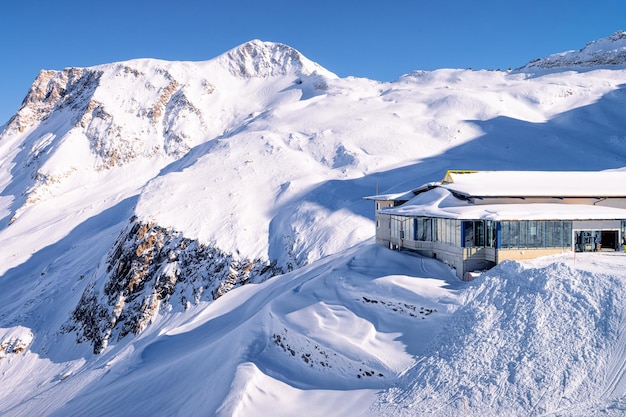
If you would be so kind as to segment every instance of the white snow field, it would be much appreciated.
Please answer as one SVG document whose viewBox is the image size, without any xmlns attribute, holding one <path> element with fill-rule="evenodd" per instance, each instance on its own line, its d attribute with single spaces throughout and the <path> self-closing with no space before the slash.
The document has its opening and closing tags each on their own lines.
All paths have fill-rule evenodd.
<svg viewBox="0 0 626 417">
<path fill-rule="evenodd" d="M 16 115 L 0 129 L 0 385 L 0 416 L 126 415 L 147 416 L 411 416 L 418 415 L 577 416 L 626 414 L 626 252 L 571 254 L 520 263 L 506 262 L 469 283 L 458 280 L 445 264 L 374 245 L 374 207 L 363 196 L 403 191 L 442 179 L 447 169 L 553 170 L 626 170 L 626 60 L 626 33 L 619 32 L 577 51 L 554 55 L 513 71 L 443 69 L 431 72 L 415 71 L 390 84 L 361 78 L 339 78 L 286 45 L 253 40 L 207 62 L 130 61 L 88 68 L 41 72 Z"/>
</svg>

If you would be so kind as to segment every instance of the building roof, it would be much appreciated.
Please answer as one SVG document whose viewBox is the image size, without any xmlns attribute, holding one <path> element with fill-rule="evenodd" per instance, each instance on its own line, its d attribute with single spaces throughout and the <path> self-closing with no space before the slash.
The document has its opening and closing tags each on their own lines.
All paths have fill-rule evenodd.
<svg viewBox="0 0 626 417">
<path fill-rule="evenodd" d="M 476 205 L 464 200 L 457 199 L 447 188 L 439 187 L 419 194 L 401 206 L 384 209 L 384 213 L 393 215 L 433 217 L 472 220 L 593 220 L 626 219 L 626 210 L 612 207 L 577 204 L 539 203 L 488 204 Z"/>
<path fill-rule="evenodd" d="M 433 188 L 441 186 L 441 183 L 437 182 L 430 182 L 432 183 L 427 183 L 417 188 L 410 191 L 406 191 L 397 193 L 381 194 L 377 195 L 362 197 L 367 200 L 386 201 L 407 201 L 411 199 L 421 192 L 426 191 Z"/>
<path fill-rule="evenodd" d="M 446 174 L 441 186 L 458 194 L 468 197 L 591 197 L 626 197 L 626 171 L 597 171 L 593 172 L 575 171 L 566 172 L 562 171 L 484 171 L 450 170 Z"/>
<path fill-rule="evenodd" d="M 471 220 L 593 220 L 626 219 L 626 210 L 612 207 L 577 204 L 537 203 L 526 204 L 522 203 L 516 204 L 486 204 L 476 205 L 457 198 L 448 190 L 444 188 L 436 188 L 418 195 L 401 206 L 385 209 L 383 213 L 407 216 L 439 217 L 452 219 Z"/>
<path fill-rule="evenodd" d="M 384 213 L 409 216 L 418 216 L 463 219 L 503 220 L 593 220 L 626 219 L 626 209 L 606 206 L 585 204 L 565 204 L 559 202 L 561 198 L 626 198 L 626 171 L 575 172 L 551 171 L 489 171 L 449 170 L 441 183 L 428 183 L 409 192 L 369 197 L 376 200 L 408 201 L 400 206 L 384 209 Z M 472 198 L 520 198 L 547 197 L 554 198 L 554 203 L 533 203 L 523 200 L 504 203 L 490 204 L 487 199 L 479 205 L 472 202 Z"/>
</svg>

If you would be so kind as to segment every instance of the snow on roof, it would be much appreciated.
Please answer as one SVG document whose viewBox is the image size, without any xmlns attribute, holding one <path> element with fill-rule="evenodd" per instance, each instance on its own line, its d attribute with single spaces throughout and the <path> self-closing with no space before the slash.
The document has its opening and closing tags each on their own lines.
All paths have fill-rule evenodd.
<svg viewBox="0 0 626 417">
<path fill-rule="evenodd" d="M 410 191 L 408 192 L 393 193 L 387 194 L 382 194 L 370 196 L 362 197 L 367 200 L 384 201 L 410 200 L 415 194 Z"/>
<path fill-rule="evenodd" d="M 475 205 L 455 197 L 449 190 L 440 187 L 420 194 L 401 206 L 380 210 L 385 213 L 408 216 L 420 216 L 458 219 L 507 220 L 591 220 L 626 219 L 626 210 L 610 207 L 589 205 L 549 203 L 491 204 Z"/>
<path fill-rule="evenodd" d="M 424 191 L 440 186 L 440 183 L 436 182 L 430 182 L 410 191 L 405 191 L 397 193 L 382 194 L 364 197 L 363 198 L 368 200 L 383 201 L 407 201 L 411 199 L 416 195 Z"/>
<path fill-rule="evenodd" d="M 442 186 L 457 193 L 468 196 L 483 197 L 501 197 L 512 196 L 535 197 L 626 197 L 626 171 L 575 172 L 533 171 L 448 171 Z"/>
</svg>

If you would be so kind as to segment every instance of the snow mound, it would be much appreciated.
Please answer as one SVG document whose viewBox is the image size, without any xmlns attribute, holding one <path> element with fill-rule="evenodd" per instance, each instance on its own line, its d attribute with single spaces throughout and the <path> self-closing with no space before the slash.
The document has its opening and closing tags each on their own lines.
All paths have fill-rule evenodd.
<svg viewBox="0 0 626 417">
<path fill-rule="evenodd" d="M 402 379 L 399 387 L 391 390 L 385 400 L 400 415 L 462 415 L 465 411 L 475 415 L 596 415 L 599 410 L 615 409 L 626 392 L 625 355 L 626 285 L 623 272 L 590 272 L 559 262 L 536 268 L 507 261 L 487 273 L 468 288 L 463 297 L 463 305 L 440 334 L 437 342 Z"/>
<path fill-rule="evenodd" d="M 583 49 L 553 54 L 546 57 L 534 60 L 518 70 L 527 70 L 536 68 L 545 69 L 557 68 L 578 67 L 619 66 L 626 64 L 626 31 L 619 31 L 607 37 L 596 41 L 589 42 Z"/>
</svg>

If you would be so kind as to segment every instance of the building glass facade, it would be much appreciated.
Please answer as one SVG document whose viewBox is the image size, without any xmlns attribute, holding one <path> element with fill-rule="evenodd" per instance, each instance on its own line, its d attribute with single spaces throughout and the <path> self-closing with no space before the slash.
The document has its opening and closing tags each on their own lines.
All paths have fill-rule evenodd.
<svg viewBox="0 0 626 417">
<path fill-rule="evenodd" d="M 397 239 L 440 243 L 460 247 L 481 247 L 511 249 L 571 248 L 572 244 L 572 221 L 544 221 L 532 220 L 510 221 L 463 220 L 440 218 L 397 216 L 390 216 L 390 236 Z M 626 220 L 622 224 L 622 236 L 626 236 Z"/>
<path fill-rule="evenodd" d="M 529 248 L 569 248 L 572 244 L 572 221 L 539 221 L 530 220 L 526 221 L 500 221 L 500 239 L 498 247 L 506 249 Z"/>
</svg>

